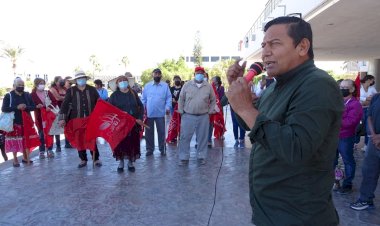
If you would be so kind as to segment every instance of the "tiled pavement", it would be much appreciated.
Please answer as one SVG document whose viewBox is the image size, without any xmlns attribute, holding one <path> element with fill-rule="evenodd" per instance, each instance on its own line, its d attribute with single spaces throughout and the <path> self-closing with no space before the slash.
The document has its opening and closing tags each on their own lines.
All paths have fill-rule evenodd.
<svg viewBox="0 0 380 226">
<path fill-rule="evenodd" d="M 107 145 L 101 145 L 100 152 L 103 163 L 102 168 L 94 168 L 90 165 L 81 169 L 77 169 L 78 159 L 75 149 L 68 149 L 56 154 L 54 159 L 38 160 L 36 150 L 33 154 L 34 165 L 23 165 L 19 168 L 13 168 L 10 161 L 0 164 L 0 225 L 142 225 L 161 225 L 165 226 L 178 225 L 207 225 L 214 200 L 215 183 L 223 155 L 223 163 L 216 188 L 216 201 L 214 210 L 209 225 L 245 226 L 250 225 L 251 211 L 248 192 L 248 162 L 250 150 L 249 141 L 246 139 L 247 149 L 234 150 L 233 146 L 234 142 L 230 120 L 230 116 L 228 112 L 226 140 L 222 141 L 215 141 L 213 149 L 209 149 L 208 163 L 203 166 L 199 166 L 195 159 L 195 149 L 192 147 L 192 156 L 189 166 L 182 167 L 177 165 L 177 150 L 175 145 L 168 145 L 167 156 L 162 157 L 157 150 L 153 156 L 145 157 L 144 141 L 142 141 L 142 157 L 136 163 L 136 173 L 126 171 L 120 175 L 116 170 L 118 164 L 113 158 Z M 357 154 L 358 164 L 353 193 L 345 196 L 333 194 L 334 201 L 341 219 L 341 225 L 348 226 L 380 225 L 380 214 L 378 209 L 360 212 L 349 209 L 349 203 L 356 199 L 361 179 L 361 162 L 364 154 L 360 150 Z M 374 205 L 380 206 L 380 202 L 377 198 Z M 375 192 L 379 198 L 380 189 Z"/>
</svg>

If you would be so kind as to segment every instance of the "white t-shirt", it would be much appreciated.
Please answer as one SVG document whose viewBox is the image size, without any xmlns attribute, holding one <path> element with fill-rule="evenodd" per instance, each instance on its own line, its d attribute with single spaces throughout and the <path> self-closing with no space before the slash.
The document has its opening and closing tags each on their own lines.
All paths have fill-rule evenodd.
<svg viewBox="0 0 380 226">
<path fill-rule="evenodd" d="M 360 93 L 360 100 L 361 102 L 365 101 L 368 96 L 372 96 L 377 93 L 377 92 L 374 86 L 372 86 L 368 87 L 368 91 L 366 92 L 361 84 Z"/>
</svg>

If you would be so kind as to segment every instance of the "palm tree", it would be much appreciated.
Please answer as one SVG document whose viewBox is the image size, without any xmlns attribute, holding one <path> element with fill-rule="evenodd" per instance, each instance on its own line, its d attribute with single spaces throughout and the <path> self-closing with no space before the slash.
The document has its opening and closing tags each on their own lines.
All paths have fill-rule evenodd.
<svg viewBox="0 0 380 226">
<path fill-rule="evenodd" d="M 7 48 L 3 48 L 2 51 L 3 52 L 1 56 L 2 57 L 10 59 L 11 63 L 12 63 L 12 67 L 14 75 L 16 75 L 16 71 L 17 61 L 24 51 L 24 49 L 19 47 L 15 48 L 10 48 L 12 47 Z"/>
<path fill-rule="evenodd" d="M 127 69 L 127 67 L 129 64 L 130 63 L 128 58 L 129 57 L 125 56 L 121 59 L 122 64 L 124 65 L 125 69 Z"/>
<path fill-rule="evenodd" d="M 93 66 L 93 72 L 92 76 L 94 80 L 95 78 L 95 72 L 101 72 L 102 70 L 102 68 L 96 56 L 96 54 L 95 56 L 94 54 L 90 56 L 89 60 L 90 62 Z"/>
</svg>

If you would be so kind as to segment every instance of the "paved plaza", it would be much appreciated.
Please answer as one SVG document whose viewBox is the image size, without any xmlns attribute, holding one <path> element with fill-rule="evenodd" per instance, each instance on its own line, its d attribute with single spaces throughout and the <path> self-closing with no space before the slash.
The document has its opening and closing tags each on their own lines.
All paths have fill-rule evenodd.
<svg viewBox="0 0 380 226">
<path fill-rule="evenodd" d="M 199 166 L 195 158 L 195 140 L 192 141 L 191 158 L 189 166 L 178 166 L 177 145 L 168 145 L 167 156 L 161 156 L 157 147 L 154 156 L 145 157 L 145 144 L 142 140 L 142 156 L 136 163 L 136 172 L 117 173 L 118 162 L 114 160 L 107 144 L 100 144 L 100 158 L 103 162 L 103 166 L 99 168 L 93 168 L 90 161 L 86 168 L 78 169 L 79 158 L 75 149 L 63 149 L 61 153 L 57 153 L 54 159 L 48 159 L 38 160 L 37 151 L 32 152 L 33 165 L 23 165 L 19 168 L 12 168 L 12 161 L 5 162 L 0 164 L 0 225 L 109 225 L 128 225 L 145 226 L 158 225 L 162 226 L 191 225 L 207 226 L 214 201 L 215 185 L 222 159 L 223 161 L 216 187 L 216 201 L 209 225 L 236 226 L 250 226 L 251 212 L 248 190 L 248 168 L 251 143 L 246 139 L 247 148 L 235 150 L 230 115 L 228 111 L 226 140 L 214 140 L 214 147 L 209 152 L 207 165 Z M 380 225 L 380 214 L 378 209 L 366 211 L 354 211 L 349 208 L 349 203 L 357 199 L 359 186 L 361 179 L 361 164 L 364 154 L 360 151 L 356 151 L 358 163 L 353 193 L 345 196 L 333 194 L 334 201 L 341 219 L 341 226 L 369 226 Z M 377 197 L 375 201 L 375 206 L 380 207 L 380 201 Z M 376 189 L 376 196 L 380 197 L 380 189 Z"/>
</svg>

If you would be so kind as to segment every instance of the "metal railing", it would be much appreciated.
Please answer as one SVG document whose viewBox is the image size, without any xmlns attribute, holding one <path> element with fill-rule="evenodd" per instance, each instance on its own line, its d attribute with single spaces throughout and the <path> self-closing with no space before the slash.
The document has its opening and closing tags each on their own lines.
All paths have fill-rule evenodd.
<svg viewBox="0 0 380 226">
<path fill-rule="evenodd" d="M 264 22 L 280 3 L 283 0 L 269 0 L 266 4 L 266 5 L 263 11 L 253 24 L 249 30 L 246 34 L 243 41 L 244 45 L 244 46 L 241 47 L 246 47 L 247 37 L 249 42 L 249 40 L 252 40 L 252 35 L 255 34 L 255 31 L 262 27 Z M 239 40 L 239 44 L 240 46 L 240 42 Z"/>
</svg>

